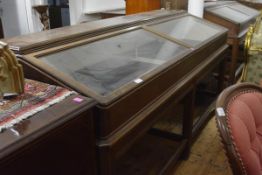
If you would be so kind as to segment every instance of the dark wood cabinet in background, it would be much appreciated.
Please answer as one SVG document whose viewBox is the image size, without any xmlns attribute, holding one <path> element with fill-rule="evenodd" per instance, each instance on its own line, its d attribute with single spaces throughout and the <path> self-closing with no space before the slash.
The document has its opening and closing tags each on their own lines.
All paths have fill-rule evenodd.
<svg viewBox="0 0 262 175">
<path fill-rule="evenodd" d="M 69 26 L 70 24 L 69 5 L 62 5 L 56 6 L 52 5 L 54 6 L 49 6 L 48 11 L 49 9 L 49 13 L 50 29 L 52 29 L 57 28 L 65 26 Z"/>
</svg>

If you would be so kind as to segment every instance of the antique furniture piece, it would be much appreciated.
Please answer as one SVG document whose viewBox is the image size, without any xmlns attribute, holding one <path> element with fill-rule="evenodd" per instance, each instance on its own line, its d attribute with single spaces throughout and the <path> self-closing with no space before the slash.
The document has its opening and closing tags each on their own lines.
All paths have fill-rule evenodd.
<svg viewBox="0 0 262 175">
<path fill-rule="evenodd" d="M 49 30 L 50 26 L 49 28 L 49 18 L 47 13 L 48 9 L 48 5 L 37 5 L 32 7 L 38 12 L 40 16 L 39 17 L 40 20 L 43 25 L 43 30 L 42 28 L 43 32 L 45 30 Z"/>
<path fill-rule="evenodd" d="M 0 43 L 0 98 L 1 100 L 1 96 L 5 96 L 5 94 L 19 94 L 23 93 L 24 89 L 24 75 L 23 70 L 21 65 L 17 63 L 16 57 L 12 51 L 10 51 L 8 47 L 5 43 L 1 42 Z"/>
<path fill-rule="evenodd" d="M 193 119 L 195 103 L 196 87 L 204 77 L 212 72 L 218 66 L 220 74 L 218 84 L 220 91 L 223 84 L 223 66 L 224 56 L 228 47 L 226 43 L 227 29 L 192 16 L 182 11 L 155 11 L 153 12 L 115 18 L 73 26 L 69 28 L 63 28 L 35 34 L 13 38 L 6 40 L 18 54 L 21 63 L 24 67 L 27 77 L 58 84 L 72 89 L 94 99 L 98 104 L 94 108 L 99 168 L 99 174 L 159 174 L 171 171 L 174 163 L 181 156 L 183 152 L 188 153 L 192 139 L 193 131 L 199 131 L 200 125 L 202 126 L 206 118 L 202 119 L 199 125 L 193 125 Z M 177 135 L 151 127 L 158 121 L 166 115 L 172 115 L 173 118 L 177 118 L 175 108 L 178 103 L 183 103 L 183 131 L 177 140 Z M 28 40 L 28 38 L 35 38 L 35 40 Z"/>
<path fill-rule="evenodd" d="M 256 10 L 243 5 L 237 2 L 233 1 L 218 1 L 216 2 L 209 2 L 205 3 L 205 7 L 204 18 L 208 20 L 228 28 L 229 29 L 228 36 L 228 43 L 231 47 L 231 62 L 229 66 L 230 67 L 228 80 L 232 84 L 241 73 L 244 65 L 238 67 L 238 63 L 241 55 L 239 51 L 240 50 L 240 46 L 244 39 L 248 29 L 248 26 L 254 22 L 259 13 L 260 12 Z"/>
<path fill-rule="evenodd" d="M 132 14 L 138 13 L 140 12 L 144 12 L 148 11 L 157 10 L 161 8 L 161 1 L 159 0 L 126 0 L 126 13 L 127 15 Z"/>
<path fill-rule="evenodd" d="M 91 110 L 95 103 L 88 98 L 78 95 L 74 92 L 67 90 L 63 88 L 34 81 L 30 80 L 26 80 L 25 93 L 13 99 L 5 100 L 0 100 L 0 169 L 1 173 L 6 175 L 29 174 L 37 174 L 41 175 L 52 174 L 77 174 L 96 175 L 95 142 L 93 119 Z"/>
<path fill-rule="evenodd" d="M 245 5 L 258 10 L 262 10 L 262 0 L 238 0 L 239 2 Z"/>
<path fill-rule="evenodd" d="M 262 98 L 262 87 L 249 83 L 242 83 L 230 87 L 223 91 L 219 97 L 217 101 L 216 108 L 216 113 L 217 126 L 219 130 L 225 150 L 232 168 L 234 175 L 254 175 L 261 174 L 261 141 L 261 128 Z"/>
<path fill-rule="evenodd" d="M 246 63 L 244 69 L 241 80 L 246 82 L 250 82 L 258 84 L 262 84 L 262 68 L 261 70 L 262 62 L 262 56 L 261 58 L 262 52 L 262 29 L 261 16 L 260 15 L 257 19 L 255 24 L 249 27 L 249 30 L 246 36 L 245 45 L 245 59 Z"/>
</svg>

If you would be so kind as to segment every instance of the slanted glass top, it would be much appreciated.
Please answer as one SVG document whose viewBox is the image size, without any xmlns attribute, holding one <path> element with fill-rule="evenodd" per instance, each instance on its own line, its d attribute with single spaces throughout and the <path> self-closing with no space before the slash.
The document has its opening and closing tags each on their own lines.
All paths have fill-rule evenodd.
<svg viewBox="0 0 262 175">
<path fill-rule="evenodd" d="M 250 19 L 252 17 L 247 13 L 243 12 L 239 10 L 237 10 L 234 8 L 227 6 L 222 6 L 224 7 L 216 8 L 211 10 L 213 13 L 226 19 L 232 20 L 234 22 L 238 23 L 242 23 Z"/>
<path fill-rule="evenodd" d="M 181 18 L 166 22 L 150 26 L 152 29 L 157 31 L 168 35 L 183 42 L 192 47 L 195 47 L 201 43 L 221 32 L 221 30 L 210 25 L 205 24 L 204 22 L 194 17 L 190 16 L 186 16 Z"/>
<path fill-rule="evenodd" d="M 188 49 L 175 43 L 143 30 L 136 30 L 131 32 L 125 33 L 115 36 L 76 47 L 48 55 L 40 57 L 41 60 L 69 76 L 78 82 L 85 85 L 90 89 L 103 96 L 109 95 L 114 91 L 128 83 L 130 83 L 163 64 L 171 59 L 175 61 L 180 59 L 181 54 L 185 53 Z"/>
<path fill-rule="evenodd" d="M 249 7 L 246 6 L 239 3 L 235 3 L 230 6 L 230 7 L 234 9 L 235 10 L 239 11 L 246 14 L 250 16 L 253 16 L 258 14 L 258 11 Z"/>
</svg>

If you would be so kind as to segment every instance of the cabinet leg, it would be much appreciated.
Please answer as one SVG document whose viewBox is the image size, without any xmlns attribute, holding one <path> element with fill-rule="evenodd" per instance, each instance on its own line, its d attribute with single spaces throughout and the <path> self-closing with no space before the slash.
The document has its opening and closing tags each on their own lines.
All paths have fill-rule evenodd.
<svg viewBox="0 0 262 175">
<path fill-rule="evenodd" d="M 225 72 L 226 68 L 225 70 L 226 63 L 226 59 L 224 56 L 224 58 L 219 65 L 219 70 L 218 75 L 219 73 L 218 82 L 218 86 L 217 93 L 219 94 L 225 87 L 225 77 L 224 79 L 225 75 Z"/>
<path fill-rule="evenodd" d="M 235 80 L 235 75 L 237 67 L 237 63 L 239 54 L 239 45 L 238 41 L 234 41 L 233 45 L 232 46 L 232 55 L 231 59 L 230 72 L 229 82 L 230 86 L 232 84 L 234 84 Z"/>
<path fill-rule="evenodd" d="M 98 174 L 101 175 L 111 175 L 115 174 L 113 172 L 113 166 L 112 162 L 113 162 L 112 158 L 111 151 L 110 147 L 108 147 L 100 146 L 98 143 L 97 148 L 97 152 L 99 157 L 98 160 Z"/>
<path fill-rule="evenodd" d="M 185 148 L 184 153 L 182 156 L 182 159 L 186 159 L 189 157 L 191 145 L 192 144 L 192 140 L 193 122 L 194 111 L 195 93 L 196 91 L 194 87 L 193 90 L 188 93 L 185 97 L 184 102 L 184 108 L 183 125 L 183 133 L 182 133 L 184 138 L 188 140 Z"/>
</svg>

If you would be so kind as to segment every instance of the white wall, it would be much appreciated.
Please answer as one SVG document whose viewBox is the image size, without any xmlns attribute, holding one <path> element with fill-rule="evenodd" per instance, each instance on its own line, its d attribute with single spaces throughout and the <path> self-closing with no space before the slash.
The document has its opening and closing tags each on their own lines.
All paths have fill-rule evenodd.
<svg viewBox="0 0 262 175">
<path fill-rule="evenodd" d="M 20 35 L 41 31 L 43 26 L 40 21 L 39 15 L 32 7 L 33 5 L 40 4 L 46 4 L 48 0 L 0 0 L 0 14 L 2 8 L 2 20 L 4 28 L 5 37 L 8 37 Z M 100 11 L 112 9 L 116 9 L 121 8 L 125 6 L 125 0 L 69 0 L 70 14 L 70 24 L 72 25 L 84 22 L 96 20 L 101 19 L 100 15 L 95 14 L 91 14 L 87 15 L 84 13 L 89 12 Z"/>
<path fill-rule="evenodd" d="M 0 4 L 1 14 L 2 21 L 4 29 L 4 35 L 7 36 L 19 35 L 24 34 L 29 32 L 29 28 L 27 24 L 26 13 L 26 7 L 22 0 L 2 0 Z"/>
<path fill-rule="evenodd" d="M 99 12 L 112 10 L 119 9 L 124 9 L 125 7 L 125 0 L 83 0 L 83 9 L 84 13 L 88 13 L 89 14 Z"/>
<path fill-rule="evenodd" d="M 90 21 L 100 19 L 100 16 L 98 15 L 85 15 L 83 11 L 83 8 L 84 0 L 69 0 L 69 4 L 70 18 L 70 24 L 73 25 L 88 21 Z"/>
<path fill-rule="evenodd" d="M 32 2 L 36 5 L 47 5 L 48 4 L 48 0 L 35 0 Z"/>
<path fill-rule="evenodd" d="M 70 19 L 71 25 L 78 24 L 78 23 L 90 21 L 99 19 L 101 18 L 100 15 L 95 14 L 91 14 L 93 13 L 110 10 L 119 9 L 124 9 L 125 7 L 125 0 L 69 0 L 70 15 Z"/>
<path fill-rule="evenodd" d="M 193 15 L 198 17 L 203 18 L 204 6 L 204 0 L 189 0 L 188 5 L 188 13 L 192 14 Z"/>
<path fill-rule="evenodd" d="M 5 37 L 9 37 L 31 33 L 41 31 L 42 27 L 41 20 L 40 22 L 39 15 L 32 7 L 34 4 L 34 0 L 1 0 L 0 3 L 0 7 L 1 15 L 4 31 L 4 35 Z"/>
<path fill-rule="evenodd" d="M 27 13 L 28 24 L 30 29 L 30 33 L 42 31 L 43 25 L 40 20 L 39 16 L 40 16 L 37 11 L 33 9 L 33 7 L 34 5 L 47 4 L 47 1 L 44 2 L 44 0 L 36 1 L 38 0 L 25 0 Z"/>
</svg>

